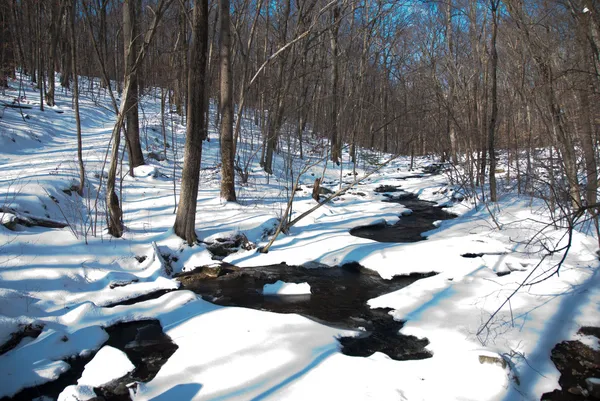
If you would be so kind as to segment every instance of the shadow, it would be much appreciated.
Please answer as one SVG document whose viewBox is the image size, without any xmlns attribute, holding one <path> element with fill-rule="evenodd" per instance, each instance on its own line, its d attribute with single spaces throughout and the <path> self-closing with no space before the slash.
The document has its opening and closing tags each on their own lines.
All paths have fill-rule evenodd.
<svg viewBox="0 0 600 401">
<path fill-rule="evenodd" d="M 550 358 L 550 352 L 554 345 L 567 338 L 567 334 L 572 330 L 570 325 L 565 323 L 569 321 L 573 321 L 576 315 L 572 312 L 580 310 L 580 306 L 589 301 L 589 296 L 582 296 L 583 293 L 590 293 L 590 290 L 599 286 L 600 282 L 600 269 L 596 268 L 591 276 L 584 282 L 577 286 L 573 286 L 573 290 L 557 295 L 564 297 L 556 312 L 548 322 L 540 335 L 536 348 L 532 352 L 528 354 L 526 363 L 521 371 L 514 372 L 518 375 L 521 385 L 511 385 L 503 399 L 505 401 L 511 401 L 516 399 L 520 399 L 525 395 L 531 395 L 535 388 L 540 378 L 545 378 L 545 374 L 557 370 Z"/>
<path fill-rule="evenodd" d="M 198 393 L 201 390 L 202 386 L 200 383 L 188 383 L 184 384 L 178 384 L 172 387 L 168 390 L 150 400 L 154 401 L 189 400 L 193 399 Z"/>
<path fill-rule="evenodd" d="M 262 400 L 272 395 L 279 390 L 284 387 L 300 378 L 306 374 L 311 370 L 315 368 L 331 355 L 337 352 L 336 348 L 331 348 L 326 350 L 320 354 L 310 363 L 305 367 L 299 371 L 283 380 L 252 399 L 252 401 L 257 401 Z"/>
</svg>

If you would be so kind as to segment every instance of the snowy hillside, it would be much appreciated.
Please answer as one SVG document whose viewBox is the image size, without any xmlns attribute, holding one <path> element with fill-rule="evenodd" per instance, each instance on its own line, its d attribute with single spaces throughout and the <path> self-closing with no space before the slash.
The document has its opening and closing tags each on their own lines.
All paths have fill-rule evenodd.
<svg viewBox="0 0 600 401">
<path fill-rule="evenodd" d="M 410 157 L 400 157 L 331 202 L 318 209 L 276 239 L 268 254 L 256 250 L 267 243 L 284 211 L 298 172 L 307 164 L 316 163 L 302 176 L 293 206 L 293 218 L 317 204 L 311 197 L 313 181 L 324 173 L 324 188 L 334 191 L 369 172 L 376 167 L 361 160 L 354 170 L 346 152 L 341 167 L 323 163 L 318 140 L 307 135 L 305 149 L 314 148 L 314 154 L 301 161 L 293 144 L 282 143 L 273 176 L 267 176 L 258 164 L 260 133 L 250 118 L 243 123 L 241 163 L 249 160 L 249 183 L 237 186 L 239 203 L 222 202 L 219 196 L 219 140 L 214 126 L 203 148 L 196 226 L 201 243 L 191 248 L 173 234 L 174 210 L 179 190 L 185 129 L 178 115 L 166 112 L 165 127 L 169 148 L 162 160 L 163 139 L 160 100 L 152 90 L 142 98 L 142 143 L 147 163 L 130 176 L 125 159 L 121 174 L 125 235 L 117 240 L 106 233 L 104 194 L 105 159 L 115 118 L 109 98 L 98 90 L 81 98 L 83 145 L 87 184 L 82 198 L 73 191 L 78 178 L 75 125 L 70 92 L 57 94 L 57 106 L 39 112 L 36 90 L 28 85 L 20 102 L 25 108 L 2 107 L 0 129 L 0 345 L 9 343 L 0 356 L 0 397 L 33 397 L 22 390 L 52 382 L 86 359 L 85 368 L 58 397 L 62 400 L 91 399 L 105 383 L 132 373 L 136 364 L 124 349 L 109 345 L 108 327 L 120 323 L 156 318 L 176 348 L 151 379 L 128 388 L 133 400 L 259 400 L 534 400 L 558 387 L 559 373 L 550 358 L 552 348 L 562 340 L 582 339 L 598 352 L 598 341 L 576 333 L 583 326 L 600 326 L 600 287 L 596 239 L 576 230 L 571 238 L 548 226 L 550 219 L 544 202 L 507 193 L 489 210 L 476 204 L 443 176 L 422 170 L 435 160 L 418 157 L 415 171 L 409 171 Z M 386 279 L 418 273 L 424 276 L 406 287 L 369 299 L 370 308 L 387 308 L 395 320 L 406 322 L 399 333 L 430 341 L 425 347 L 430 358 L 397 361 L 382 351 L 364 357 L 344 355 L 338 338 L 362 336 L 361 324 L 345 328 L 295 313 L 286 314 L 218 304 L 218 297 L 205 299 L 181 286 L 173 275 L 198 269 L 219 269 L 230 264 L 242 269 L 284 263 L 290 266 L 337 268 L 354 262 Z M 424 241 L 400 243 L 375 241 L 349 234 L 357 226 L 394 224 L 412 213 L 400 203 L 386 202 L 395 192 L 376 190 L 384 185 L 444 206 L 458 218 L 437 222 Z M 548 255 L 539 242 L 527 243 L 542 230 L 545 244 L 556 248 L 572 242 L 558 275 L 550 275 L 565 251 Z M 215 245 L 236 238 L 243 234 L 249 242 L 232 246 L 234 252 L 214 260 Z M 0 100 L 5 106 L 18 98 L 19 81 L 12 81 Z M 312 290 L 307 284 L 294 294 L 310 298 Z M 370 155 L 370 159 L 382 163 L 391 155 Z M 521 282 L 539 283 L 521 288 Z"/>
</svg>

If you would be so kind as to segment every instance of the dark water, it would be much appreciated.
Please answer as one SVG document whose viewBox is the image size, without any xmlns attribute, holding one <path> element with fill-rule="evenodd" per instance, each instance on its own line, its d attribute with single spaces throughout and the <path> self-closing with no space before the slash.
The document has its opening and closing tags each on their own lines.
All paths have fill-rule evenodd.
<svg viewBox="0 0 600 401">
<path fill-rule="evenodd" d="M 238 306 L 281 313 L 297 313 L 334 327 L 358 329 L 364 331 L 364 335 L 357 337 L 344 337 L 339 339 L 344 354 L 363 357 L 369 356 L 376 352 L 382 352 L 397 360 L 422 359 L 432 356 L 425 348 L 429 340 L 398 334 L 404 323 L 392 320 L 388 309 L 370 309 L 367 304 L 368 300 L 400 289 L 422 278 L 430 276 L 436 272 L 398 276 L 388 281 L 355 263 L 340 266 L 310 269 L 284 264 L 241 269 L 231 265 L 223 264 L 216 277 L 209 277 L 203 269 L 178 275 L 183 288 L 194 291 L 213 303 L 226 306 Z M 163 332 L 157 320 L 145 320 L 136 322 L 120 323 L 105 329 L 110 336 L 106 344 L 124 351 L 136 367 L 132 373 L 95 391 L 107 400 L 129 400 L 127 384 L 135 381 L 146 382 L 151 380 L 177 348 Z M 427 239 L 420 234 L 435 228 L 433 222 L 456 217 L 433 204 L 419 199 L 415 196 L 390 187 L 377 191 L 388 197 L 387 202 L 399 203 L 412 210 L 412 214 L 402 216 L 396 224 L 356 227 L 349 232 L 353 235 L 382 242 L 414 242 Z M 11 399 L 16 400 L 28 400 L 46 395 L 54 400 L 64 388 L 76 382 L 93 355 L 84 358 L 78 357 L 67 360 L 72 368 L 53 382 L 23 390 Z M 307 282 L 311 287 L 311 295 L 275 297 L 262 295 L 262 287 L 278 280 L 293 283 Z M 118 304 L 130 304 L 161 296 L 166 291 L 160 291 Z"/>
<path fill-rule="evenodd" d="M 398 203 L 413 211 L 408 215 L 402 215 L 399 221 L 392 225 L 385 224 L 385 223 L 374 225 L 356 227 L 350 231 L 350 234 L 359 237 L 387 243 L 410 243 L 425 240 L 421 233 L 431 230 L 435 228 L 434 221 L 451 219 L 457 216 L 447 212 L 433 202 L 430 202 L 418 199 L 416 195 L 405 193 L 398 196 L 391 194 L 385 194 L 388 198 L 385 202 Z"/>
<path fill-rule="evenodd" d="M 229 272 L 217 278 L 200 278 L 195 272 L 183 274 L 178 277 L 184 288 L 194 291 L 213 303 L 228 306 L 238 306 L 280 313 L 298 313 L 330 326 L 365 330 L 365 335 L 359 338 L 341 338 L 340 342 L 343 346 L 342 352 L 349 355 L 368 356 L 377 351 L 384 352 L 392 358 L 397 360 L 426 358 L 432 356 L 423 348 L 428 344 L 427 340 L 397 334 L 403 324 L 392 319 L 387 310 L 377 309 L 373 310 L 367 305 L 367 301 L 380 295 L 398 290 L 421 278 L 433 275 L 435 273 L 396 277 L 390 280 L 384 280 L 379 275 L 356 264 L 348 264 L 340 267 L 308 268 L 282 264 L 260 267 L 239 269 L 231 266 Z M 307 282 L 311 287 L 311 295 L 280 296 L 262 296 L 263 285 L 273 283 L 278 280 L 291 283 Z"/>
<path fill-rule="evenodd" d="M 385 309 L 371 309 L 367 304 L 368 300 L 384 294 L 396 291 L 423 277 L 431 276 L 436 273 L 397 276 L 390 280 L 384 280 L 378 274 L 353 263 L 341 266 L 310 269 L 284 264 L 240 269 L 234 266 L 225 266 L 216 278 L 207 278 L 202 269 L 178 276 L 184 288 L 194 291 L 213 303 L 226 306 L 238 306 L 280 313 L 298 313 L 331 326 L 364 330 L 364 336 L 340 338 L 343 353 L 355 356 L 369 356 L 375 352 L 382 352 L 397 360 L 430 358 L 431 354 L 425 348 L 429 340 L 398 334 L 403 322 L 395 322 Z M 435 228 L 434 221 L 455 218 L 434 203 L 421 200 L 416 196 L 402 191 L 398 186 L 381 186 L 374 191 L 387 197 L 387 202 L 399 203 L 412 210 L 411 215 L 403 215 L 396 224 L 358 227 L 349 231 L 352 235 L 384 242 L 414 242 L 427 239 L 420 234 Z M 307 282 L 311 287 L 311 295 L 275 297 L 261 295 L 264 284 L 272 284 L 278 280 L 291 283 Z"/>
<path fill-rule="evenodd" d="M 95 389 L 96 394 L 112 401 L 130 400 L 129 391 L 126 385 L 135 381 L 144 382 L 150 381 L 174 352 L 178 348 L 163 331 L 160 323 L 156 320 L 143 320 L 118 324 L 105 328 L 110 337 L 104 345 L 109 345 L 124 352 L 135 367 L 133 371 L 121 378 Z M 67 386 L 77 384 L 77 380 L 81 377 L 85 366 L 94 357 L 95 352 L 85 357 L 79 356 L 65 360 L 71 367 L 68 371 L 61 375 L 57 380 L 23 390 L 11 398 L 6 397 L 1 400 L 20 400 L 27 401 L 44 396 L 55 399 Z"/>
</svg>

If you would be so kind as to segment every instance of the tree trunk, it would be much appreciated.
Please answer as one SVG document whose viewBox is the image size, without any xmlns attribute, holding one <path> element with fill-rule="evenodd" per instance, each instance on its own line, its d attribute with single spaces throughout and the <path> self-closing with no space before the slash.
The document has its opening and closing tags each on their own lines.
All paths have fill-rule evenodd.
<svg viewBox="0 0 600 401">
<path fill-rule="evenodd" d="M 221 174 L 222 172 L 220 195 L 222 200 L 229 201 L 236 201 L 235 187 L 233 129 L 233 81 L 231 63 L 231 48 L 230 19 L 229 12 L 230 4 L 229 0 L 220 0 L 219 4 L 220 20 L 220 85 L 221 127 L 220 137 L 221 153 Z"/>
<path fill-rule="evenodd" d="M 496 172 L 495 143 L 495 133 L 497 121 L 498 108 L 497 99 L 497 81 L 498 55 L 496 46 L 497 36 L 497 28 L 498 22 L 497 11 L 499 3 L 499 0 L 490 0 L 492 12 L 492 27 L 491 50 L 491 75 L 492 81 L 491 98 L 492 106 L 488 134 L 489 170 L 490 201 L 495 202 L 497 201 L 497 195 L 496 180 L 495 176 Z"/>
<path fill-rule="evenodd" d="M 127 99 L 127 104 L 125 105 L 126 121 L 126 141 L 129 158 L 130 175 L 134 175 L 134 168 L 144 164 L 144 158 L 141 146 L 139 134 L 138 97 L 138 75 L 137 71 L 132 72 L 131 70 L 139 50 L 139 33 L 138 12 L 140 0 L 125 0 L 123 6 L 123 27 L 124 47 L 125 75 L 130 77 L 130 83 L 128 97 L 123 96 L 123 100 Z"/>
<path fill-rule="evenodd" d="M 48 89 L 46 95 L 46 104 L 51 107 L 55 105 L 55 76 L 57 52 L 58 43 L 59 39 L 60 25 L 62 13 L 62 7 L 59 3 L 59 0 L 51 0 L 50 3 L 51 12 L 50 31 L 50 41 L 48 57 Z"/>
<path fill-rule="evenodd" d="M 3 1 L 0 5 L 0 37 L 2 37 L 2 43 L 0 43 L 0 87 L 8 87 L 8 76 L 13 77 L 15 65 L 13 43 L 10 26 L 10 22 L 11 10 L 8 1 Z"/>
<path fill-rule="evenodd" d="M 330 80 L 332 99 L 331 98 L 330 114 L 331 132 L 330 136 L 331 146 L 331 161 L 339 165 L 340 163 L 340 141 L 338 137 L 338 78 L 339 72 L 338 41 L 338 37 L 340 22 L 340 16 L 341 12 L 340 7 L 336 4 L 332 10 L 332 14 L 331 19 L 332 25 L 329 32 L 330 34 L 330 43 L 332 56 L 332 60 Z"/>
<path fill-rule="evenodd" d="M 85 171 L 83 162 L 82 147 L 82 137 L 79 104 L 79 95 L 77 61 L 77 50 L 75 30 L 75 21 L 77 0 L 72 0 L 71 2 L 70 9 L 67 15 L 69 19 L 69 30 L 71 45 L 71 61 L 73 73 L 74 88 L 73 89 L 73 101 L 75 109 L 75 115 L 77 138 L 77 153 L 80 181 L 78 189 L 79 195 L 83 195 L 83 193 L 85 182 Z"/>
<path fill-rule="evenodd" d="M 204 119 L 207 110 L 204 93 L 206 85 L 206 64 L 208 41 L 208 0 L 196 0 L 193 15 L 192 37 L 190 47 L 190 62 L 188 78 L 188 108 L 187 112 L 188 118 L 186 132 L 186 140 L 181 190 L 174 228 L 175 234 L 184 239 L 190 246 L 196 242 L 195 223 L 197 197 L 199 184 L 199 176 L 202 151 L 202 140 L 206 138 Z"/>
</svg>

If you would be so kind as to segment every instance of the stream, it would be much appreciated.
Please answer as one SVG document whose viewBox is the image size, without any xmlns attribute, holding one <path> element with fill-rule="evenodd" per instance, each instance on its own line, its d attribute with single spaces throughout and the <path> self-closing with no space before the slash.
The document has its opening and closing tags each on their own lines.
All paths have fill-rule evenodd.
<svg viewBox="0 0 600 401">
<path fill-rule="evenodd" d="M 419 199 L 416 195 L 408 193 L 402 193 L 399 195 L 393 195 L 388 192 L 382 194 L 387 198 L 383 202 L 398 203 L 410 210 L 400 216 L 399 221 L 392 225 L 383 223 L 374 225 L 362 226 L 351 229 L 349 234 L 359 237 L 387 243 L 411 243 L 426 240 L 422 233 L 436 228 L 435 222 L 455 218 L 456 216 L 446 211 L 434 203 Z"/>
<path fill-rule="evenodd" d="M 364 333 L 356 337 L 343 337 L 338 339 L 343 353 L 350 356 L 367 357 L 376 352 L 381 352 L 396 360 L 411 360 L 431 357 L 431 353 L 425 349 L 429 342 L 426 338 L 421 339 L 398 333 L 404 322 L 395 321 L 389 313 L 390 309 L 371 309 L 367 304 L 367 300 L 401 289 L 422 278 L 432 276 L 435 272 L 397 276 L 389 280 L 382 279 L 378 274 L 355 263 L 332 267 L 307 268 L 284 264 L 246 268 L 223 263 L 219 268 L 201 267 L 193 271 L 177 275 L 181 288 L 193 291 L 209 301 L 219 305 L 245 307 L 279 313 L 296 313 L 329 326 L 357 330 Z M 107 400 L 129 400 L 129 393 L 126 384 L 136 381 L 146 382 L 152 379 L 177 348 L 155 319 L 117 324 L 106 328 L 109 338 L 105 345 L 110 345 L 125 352 L 136 368 L 132 373 L 96 389 L 97 394 Z M 396 224 L 390 225 L 384 224 L 356 227 L 349 232 L 353 235 L 381 242 L 409 243 L 427 239 L 420 234 L 436 227 L 434 222 L 455 217 L 433 203 L 420 200 L 417 196 L 403 192 L 396 187 L 381 187 L 375 190 L 387 198 L 385 202 L 399 203 L 410 209 L 412 213 L 404 213 Z M 68 359 L 71 369 L 54 381 L 35 387 L 24 389 L 13 397 L 2 399 L 25 400 L 46 396 L 55 399 L 64 388 L 75 383 L 93 355 Z M 307 282 L 311 288 L 311 295 L 262 296 L 263 285 L 274 283 L 279 280 L 291 283 Z M 129 304 L 160 297 L 166 291 L 159 291 L 119 304 Z"/>
<path fill-rule="evenodd" d="M 355 263 L 351 263 L 340 266 L 312 268 L 283 264 L 240 269 L 232 265 L 223 265 L 218 271 L 212 272 L 213 278 L 207 278 L 207 268 L 178 275 L 183 288 L 194 291 L 213 303 L 226 306 L 238 306 L 280 313 L 297 313 L 330 326 L 359 330 L 365 333 L 357 337 L 344 337 L 339 339 L 344 354 L 354 356 L 369 356 L 375 352 L 382 352 L 395 360 L 422 359 L 432 356 L 425 348 L 429 340 L 398 334 L 404 323 L 393 320 L 386 309 L 371 309 L 367 304 L 368 300 L 401 289 L 422 278 L 436 274 L 435 272 L 397 276 L 390 280 L 382 279 L 378 274 Z M 399 203 L 411 210 L 410 214 L 403 214 L 395 225 L 384 224 L 358 227 L 349 232 L 353 235 L 381 242 L 410 243 L 427 239 L 420 234 L 436 227 L 435 222 L 456 217 L 431 202 L 421 200 L 415 195 L 404 192 L 397 187 L 384 186 L 375 190 L 387 198 L 384 202 Z M 262 296 L 263 285 L 273 283 L 278 280 L 290 283 L 307 282 L 311 288 L 311 295 L 277 296 Z"/>
</svg>

